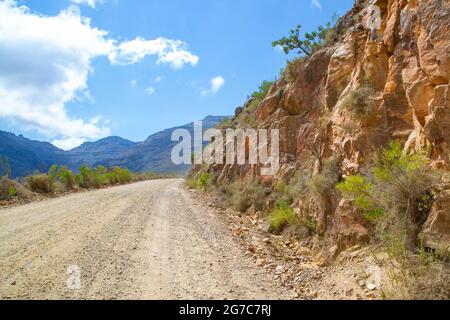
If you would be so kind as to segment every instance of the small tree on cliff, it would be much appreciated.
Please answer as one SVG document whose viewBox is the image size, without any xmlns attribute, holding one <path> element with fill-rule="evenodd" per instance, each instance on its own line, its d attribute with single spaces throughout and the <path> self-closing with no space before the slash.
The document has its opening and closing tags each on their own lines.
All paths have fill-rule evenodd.
<svg viewBox="0 0 450 320">
<path fill-rule="evenodd" d="M 284 52 L 288 54 L 292 51 L 297 51 L 298 54 L 303 55 L 309 57 L 324 45 L 330 37 L 333 30 L 331 23 L 327 23 L 325 27 L 320 26 L 314 31 L 310 33 L 305 33 L 304 39 L 300 39 L 300 33 L 301 25 L 299 25 L 294 29 L 290 30 L 290 34 L 288 37 L 284 37 L 279 40 L 273 42 L 272 47 L 281 46 Z"/>
</svg>

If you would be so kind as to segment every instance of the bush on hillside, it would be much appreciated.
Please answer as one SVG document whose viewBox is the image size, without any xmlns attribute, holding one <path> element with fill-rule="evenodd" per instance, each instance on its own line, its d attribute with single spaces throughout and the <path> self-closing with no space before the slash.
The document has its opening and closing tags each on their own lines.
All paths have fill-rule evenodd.
<svg viewBox="0 0 450 320">
<path fill-rule="evenodd" d="M 134 177 L 134 175 L 126 168 L 117 167 L 113 167 L 108 171 L 108 175 L 110 182 L 111 183 L 116 184 L 120 184 L 129 183 L 133 181 Z M 148 175 L 143 174 L 146 178 L 146 181 L 150 176 L 151 178 L 151 174 L 146 174 Z"/>
<path fill-rule="evenodd" d="M 438 180 L 438 175 L 428 165 L 428 160 L 423 153 L 405 153 L 400 142 L 394 141 L 387 147 L 376 152 L 374 168 L 372 173 L 364 176 L 360 174 L 348 177 L 344 182 L 338 184 L 337 187 L 344 196 L 354 200 L 356 206 L 364 212 L 366 218 L 376 223 L 379 221 L 385 231 L 380 231 L 379 235 L 384 234 L 393 235 L 397 241 L 401 237 L 403 245 L 412 250 L 416 247 L 419 228 L 425 221 L 430 211 L 432 203 L 432 188 Z M 387 241 L 391 241 L 385 237 Z"/>
<path fill-rule="evenodd" d="M 59 167 L 58 176 L 59 181 L 63 184 L 66 191 L 70 191 L 76 188 L 77 183 L 76 182 L 73 172 L 66 167 L 64 166 Z"/>
<path fill-rule="evenodd" d="M 63 193 L 80 188 L 98 188 L 114 184 L 124 184 L 136 181 L 142 181 L 156 179 L 163 179 L 175 177 L 175 175 L 151 173 L 141 173 L 136 175 L 126 168 L 114 167 L 108 169 L 103 166 L 99 166 L 94 169 L 84 165 L 80 167 L 80 173 L 74 174 L 68 167 L 64 166 L 52 165 L 49 169 L 47 173 L 38 173 L 30 175 L 24 178 L 24 183 L 22 184 L 18 181 L 9 179 L 7 175 L 0 178 L 0 200 L 8 200 L 14 198 L 31 198 L 31 191 L 42 194 Z M 202 179 L 200 183 L 205 183 Z"/>
<path fill-rule="evenodd" d="M 31 196 L 30 192 L 23 187 L 20 183 L 14 180 L 9 179 L 7 176 L 3 176 L 5 177 L 0 178 L 0 200 L 9 200 L 15 198 L 27 199 Z"/>
<path fill-rule="evenodd" d="M 359 119 L 363 118 L 369 115 L 372 111 L 367 101 L 369 97 L 375 93 L 375 89 L 371 85 L 367 84 L 364 84 L 356 89 L 350 91 L 348 95 L 343 99 L 342 105 L 346 110 L 356 118 Z"/>
<path fill-rule="evenodd" d="M 55 191 L 60 192 L 70 191 L 76 188 L 76 183 L 75 178 L 72 171 L 67 168 L 69 167 L 63 166 L 59 166 L 55 164 L 50 167 L 48 172 L 48 176 L 52 184 Z"/>
<path fill-rule="evenodd" d="M 25 179 L 25 185 L 30 191 L 42 194 L 46 194 L 53 193 L 54 191 L 54 187 L 53 185 L 54 183 L 50 177 L 46 174 L 32 174 L 34 175 L 27 176 Z"/>
<path fill-rule="evenodd" d="M 265 80 L 265 81 L 261 82 L 263 83 L 259 86 L 258 90 L 253 93 L 251 97 L 252 98 L 260 102 L 265 99 L 268 94 L 270 90 L 270 89 L 274 83 L 275 82 Z"/>
<path fill-rule="evenodd" d="M 84 165 L 80 167 L 79 170 L 81 177 L 81 178 L 76 179 L 78 180 L 83 183 L 79 186 L 85 188 L 90 188 L 94 186 L 94 174 L 93 169 L 88 166 Z"/>
<path fill-rule="evenodd" d="M 271 233 L 277 234 L 281 233 L 286 226 L 291 225 L 296 225 L 300 222 L 297 216 L 294 211 L 287 202 L 283 201 L 278 201 L 276 209 L 272 211 L 268 218 L 270 226 L 268 231 Z"/>
<path fill-rule="evenodd" d="M 134 181 L 145 181 L 149 180 L 168 179 L 172 179 L 177 178 L 177 175 L 172 173 L 163 174 L 163 173 L 148 172 L 146 173 L 139 173 L 135 174 L 131 173 L 133 179 L 131 180 Z"/>
<path fill-rule="evenodd" d="M 265 201 L 266 196 L 270 193 L 268 190 L 257 181 L 252 182 L 247 184 L 240 181 L 237 181 L 221 187 L 219 189 L 224 200 L 227 205 L 242 213 L 246 213 L 249 208 L 253 207 L 255 211 L 260 211 L 264 209 Z"/>
<path fill-rule="evenodd" d="M 288 82 L 293 82 L 297 79 L 298 75 L 302 73 L 302 68 L 304 68 L 305 62 L 305 58 L 301 57 L 300 57 L 298 58 L 297 58 L 287 62 L 287 64 L 286 69 L 284 73 L 285 79 Z"/>
<path fill-rule="evenodd" d="M 200 166 L 199 166 L 197 171 L 195 171 L 191 170 L 190 174 L 186 177 L 186 185 L 190 188 L 205 191 L 211 187 L 215 184 L 216 177 L 208 172 L 207 170 L 207 166 L 206 165 L 202 165 Z"/>
<path fill-rule="evenodd" d="M 337 158 L 331 158 L 323 161 L 322 171 L 316 175 L 312 175 L 308 186 L 310 193 L 319 204 L 322 210 L 327 212 L 330 210 L 329 206 L 331 202 L 331 196 L 336 190 L 336 185 L 339 181 L 341 177 L 341 169 Z"/>
</svg>

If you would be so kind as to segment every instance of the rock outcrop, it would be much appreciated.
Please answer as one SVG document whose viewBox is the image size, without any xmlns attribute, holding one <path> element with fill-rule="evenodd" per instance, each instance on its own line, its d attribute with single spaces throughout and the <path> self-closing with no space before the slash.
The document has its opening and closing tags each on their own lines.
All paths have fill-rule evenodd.
<svg viewBox="0 0 450 320">
<path fill-rule="evenodd" d="M 450 206 L 450 179 L 438 187 L 436 191 L 436 195 L 432 210 L 423 228 L 423 241 L 426 247 L 433 248 L 439 251 L 440 253 L 445 252 L 450 252 L 450 212 L 449 214 Z"/>
<path fill-rule="evenodd" d="M 446 0 L 377 0 L 373 1 L 356 1 L 354 8 L 339 21 L 336 28 L 342 33 L 340 40 L 333 45 L 319 51 L 306 61 L 292 62 L 284 74 L 272 87 L 268 95 L 256 109 L 256 123 L 259 128 L 279 128 L 280 132 L 281 169 L 276 177 L 260 177 L 266 183 L 274 183 L 280 177 L 289 177 L 295 171 L 305 166 L 305 160 L 310 153 L 308 146 L 312 144 L 322 144 L 324 158 L 338 156 L 347 174 L 357 171 L 366 164 L 374 150 L 394 139 L 402 141 L 406 150 L 427 150 L 433 167 L 448 170 L 450 165 L 450 1 Z M 333 202 L 331 216 L 322 216 L 322 223 L 330 233 L 347 245 L 367 238 L 367 231 L 359 214 L 345 201 L 331 197 Z M 448 193 L 443 192 L 436 202 L 432 215 L 426 225 L 428 244 L 432 246 L 443 239 L 448 243 L 450 228 L 448 223 L 450 214 Z M 259 175 L 254 166 L 225 166 L 214 166 L 220 179 L 226 181 L 237 179 L 251 180 Z M 380 29 L 369 29 L 367 22 L 372 14 L 371 5 L 377 6 L 381 13 Z M 352 99 L 364 97 L 364 110 L 351 110 Z"/>
</svg>

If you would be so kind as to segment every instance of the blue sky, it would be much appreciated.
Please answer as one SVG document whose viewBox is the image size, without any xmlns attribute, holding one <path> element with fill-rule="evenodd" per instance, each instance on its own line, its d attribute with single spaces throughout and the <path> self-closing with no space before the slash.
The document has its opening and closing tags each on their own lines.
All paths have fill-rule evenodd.
<svg viewBox="0 0 450 320">
<path fill-rule="evenodd" d="M 23 134 L 28 137 L 52 142 L 67 149 L 85 141 L 95 140 L 108 135 L 118 135 L 134 141 L 141 141 L 154 132 L 200 119 L 208 115 L 230 115 L 262 81 L 275 78 L 286 64 L 287 56 L 271 47 L 271 42 L 285 35 L 300 22 L 305 32 L 330 21 L 334 13 L 343 14 L 353 5 L 353 0 L 105 0 L 26 0 L 22 1 L 0 0 L 0 14 L 11 17 L 0 22 L 0 129 Z M 175 45 L 174 39 L 179 42 L 170 54 L 162 53 L 155 47 Z M 18 17 L 23 20 L 19 34 L 8 27 L 18 21 Z M 72 2 L 77 2 L 82 16 L 73 20 L 66 15 L 78 15 Z M 42 24 L 42 36 L 36 30 L 38 24 Z M 56 16 L 58 21 L 48 20 Z M 18 9 L 22 4 L 28 8 Z"/>
</svg>

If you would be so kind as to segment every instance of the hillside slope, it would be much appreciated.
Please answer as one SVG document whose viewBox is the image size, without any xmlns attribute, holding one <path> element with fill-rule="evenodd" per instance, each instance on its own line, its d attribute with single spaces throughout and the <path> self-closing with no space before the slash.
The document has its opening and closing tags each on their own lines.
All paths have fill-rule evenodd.
<svg viewBox="0 0 450 320">
<path fill-rule="evenodd" d="M 95 142 L 89 142 L 69 151 L 64 151 L 46 142 L 41 142 L 32 140 L 6 132 L 0 130 L 0 156 L 7 157 L 12 169 L 12 177 L 22 177 L 37 171 L 46 172 L 52 164 L 65 165 L 75 171 L 83 164 L 91 166 L 103 165 L 108 167 L 117 165 L 129 168 L 135 172 L 153 171 L 160 173 L 172 173 L 185 174 L 191 166 L 175 166 L 171 160 L 171 150 L 176 143 L 171 142 L 171 135 L 173 130 L 181 128 L 193 132 L 193 122 L 179 127 L 168 129 L 151 136 L 143 142 L 136 143 L 119 137 L 108 137 Z M 204 129 L 212 128 L 228 117 L 216 116 L 208 116 L 202 121 Z"/>
<path fill-rule="evenodd" d="M 68 163 L 68 156 L 64 151 L 57 148 L 51 144 L 46 142 L 40 142 L 28 139 L 21 136 L 17 136 L 11 133 L 0 131 L 0 155 L 7 158 L 11 167 L 11 176 L 16 177 L 24 176 L 31 173 L 36 170 L 41 171 L 47 171 L 50 166 L 55 163 Z"/>
<path fill-rule="evenodd" d="M 108 137 L 94 142 L 89 142 L 85 143 L 78 147 L 67 152 L 69 159 L 71 167 L 78 168 L 80 165 L 85 164 L 92 166 L 97 163 L 100 162 L 109 157 L 118 156 L 124 153 L 129 149 L 138 144 L 120 137 Z"/>
<path fill-rule="evenodd" d="M 165 130 L 150 136 L 146 141 L 133 145 L 123 153 L 116 156 L 112 156 L 95 163 L 96 165 L 115 166 L 119 166 L 126 167 L 135 172 L 142 172 L 149 171 L 161 173 L 171 173 L 184 174 L 190 169 L 191 165 L 184 165 L 178 166 L 173 164 L 171 160 L 171 154 L 172 148 L 179 142 L 172 142 L 171 139 L 172 132 L 177 129 L 187 129 L 193 137 L 194 125 L 192 123 L 186 125 Z M 214 127 L 229 117 L 215 116 L 208 116 L 201 122 L 204 130 Z"/>
</svg>

